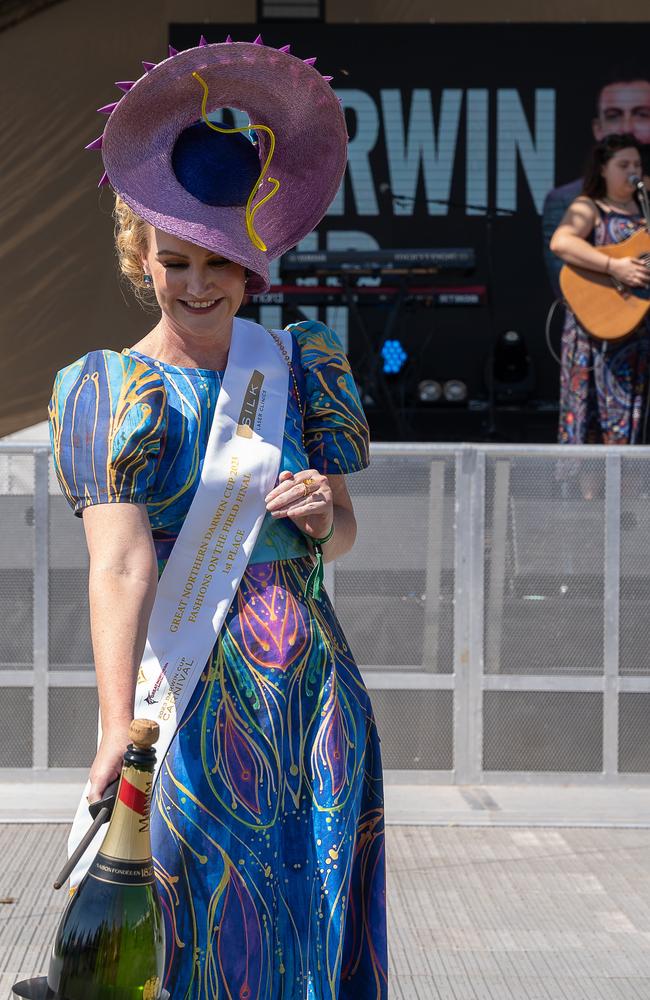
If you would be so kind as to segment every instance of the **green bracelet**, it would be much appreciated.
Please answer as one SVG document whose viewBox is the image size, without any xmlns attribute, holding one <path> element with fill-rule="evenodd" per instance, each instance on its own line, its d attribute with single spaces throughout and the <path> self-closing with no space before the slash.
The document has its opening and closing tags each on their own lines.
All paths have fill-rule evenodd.
<svg viewBox="0 0 650 1000">
<path fill-rule="evenodd" d="M 306 583 L 304 592 L 306 597 L 312 597 L 317 600 L 320 598 L 324 580 L 324 567 L 322 551 L 322 546 L 331 539 L 334 533 L 334 524 L 333 522 L 331 528 L 326 536 L 317 539 L 310 536 L 306 535 L 313 545 L 316 562 L 312 570 Z"/>
</svg>

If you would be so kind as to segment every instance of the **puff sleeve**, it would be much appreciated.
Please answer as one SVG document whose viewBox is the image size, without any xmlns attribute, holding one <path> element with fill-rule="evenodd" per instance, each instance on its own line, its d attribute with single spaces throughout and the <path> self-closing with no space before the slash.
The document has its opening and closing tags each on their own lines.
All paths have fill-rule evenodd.
<svg viewBox="0 0 650 1000">
<path fill-rule="evenodd" d="M 369 429 L 347 358 L 335 332 L 322 323 L 315 321 L 305 321 L 288 327 L 299 345 L 301 366 L 303 370 L 305 392 L 304 435 L 307 454 L 312 467 L 324 474 L 349 474 L 366 468 L 369 463 Z"/>
<path fill-rule="evenodd" d="M 65 497 L 78 516 L 91 504 L 121 502 L 144 503 L 157 468 L 166 414 L 166 393 L 160 373 L 134 358 L 111 351 L 94 351 L 57 373 L 49 409 L 51 441 L 56 474 Z"/>
</svg>

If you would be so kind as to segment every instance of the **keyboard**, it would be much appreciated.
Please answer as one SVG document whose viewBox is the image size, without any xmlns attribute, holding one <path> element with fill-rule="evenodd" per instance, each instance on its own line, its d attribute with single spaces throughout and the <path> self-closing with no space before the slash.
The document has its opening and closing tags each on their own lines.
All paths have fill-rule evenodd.
<svg viewBox="0 0 650 1000">
<path fill-rule="evenodd" d="M 345 272 L 369 273 L 386 272 L 415 273 L 444 271 L 472 271 L 476 265 L 476 256 L 474 248 L 415 248 L 410 249 L 354 250 L 337 251 L 289 252 L 282 257 L 280 267 L 281 273 L 320 274 L 335 274 Z"/>
<path fill-rule="evenodd" d="M 272 287 L 265 293 L 251 295 L 248 300 L 251 305 L 345 306 L 351 302 L 355 304 L 391 304 L 399 295 L 402 303 L 416 303 L 426 306 L 481 306 L 486 300 L 486 289 L 485 285 L 463 286 L 416 286 L 404 289 L 383 286 L 346 288 L 342 286 L 310 286 L 278 285 Z"/>
</svg>

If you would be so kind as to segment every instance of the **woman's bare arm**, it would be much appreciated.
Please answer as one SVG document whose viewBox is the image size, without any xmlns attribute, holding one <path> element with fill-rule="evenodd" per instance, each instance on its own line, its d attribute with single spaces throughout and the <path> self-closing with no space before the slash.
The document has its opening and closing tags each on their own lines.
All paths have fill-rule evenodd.
<svg viewBox="0 0 650 1000">
<path fill-rule="evenodd" d="M 608 274 L 617 281 L 632 287 L 640 287 L 648 284 L 649 278 L 648 270 L 642 261 L 632 257 L 613 258 L 601 253 L 586 240 L 598 221 L 598 213 L 595 204 L 586 197 L 580 197 L 571 204 L 550 242 L 550 249 L 566 263 L 604 274 Z"/>
<path fill-rule="evenodd" d="M 157 562 L 146 506 L 139 504 L 117 503 L 95 505 L 84 510 L 83 521 L 90 558 L 89 591 L 91 631 L 102 726 L 102 740 L 90 774 L 91 783 L 90 800 L 98 799 L 106 787 L 119 773 L 122 755 L 127 744 L 128 727 L 133 715 L 135 687 L 157 585 Z"/>
<path fill-rule="evenodd" d="M 565 262 L 599 272 L 605 272 L 608 267 L 608 259 L 591 245 L 587 240 L 599 220 L 596 206 L 587 197 L 581 197 L 572 202 L 550 241 L 550 249 Z"/>
</svg>

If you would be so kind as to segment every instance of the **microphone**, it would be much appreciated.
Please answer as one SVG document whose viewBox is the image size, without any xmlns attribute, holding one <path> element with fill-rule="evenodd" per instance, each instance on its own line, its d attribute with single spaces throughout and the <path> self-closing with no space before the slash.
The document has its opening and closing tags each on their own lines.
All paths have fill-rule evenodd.
<svg viewBox="0 0 650 1000">
<path fill-rule="evenodd" d="M 412 197 L 402 196 L 394 193 L 390 185 L 387 181 L 383 181 L 378 184 L 378 189 L 381 194 L 388 195 L 392 198 L 393 204 L 408 205 L 412 204 L 416 200 Z"/>
<path fill-rule="evenodd" d="M 645 221 L 647 231 L 650 232 L 650 198 L 649 193 L 642 179 L 636 175 L 628 175 L 628 182 L 635 188 Z"/>
</svg>

